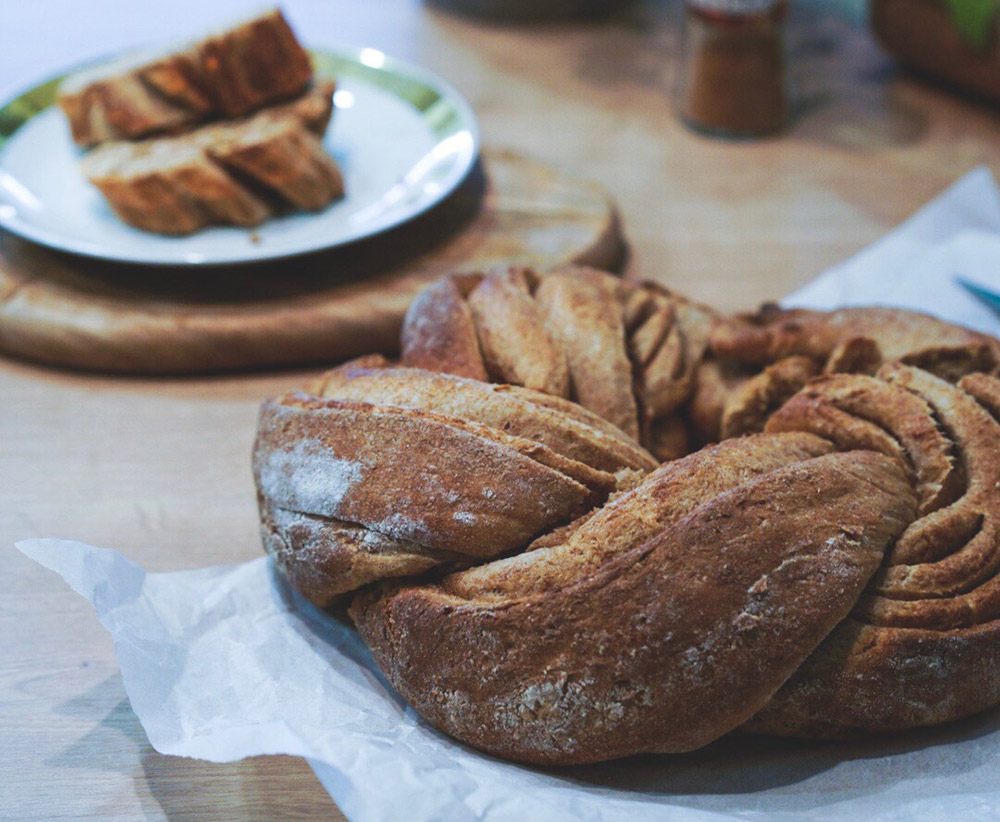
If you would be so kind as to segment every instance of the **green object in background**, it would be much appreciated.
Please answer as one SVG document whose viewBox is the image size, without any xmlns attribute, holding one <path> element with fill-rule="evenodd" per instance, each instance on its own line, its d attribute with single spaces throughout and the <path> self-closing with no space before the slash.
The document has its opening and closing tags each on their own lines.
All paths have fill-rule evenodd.
<svg viewBox="0 0 1000 822">
<path fill-rule="evenodd" d="M 988 45 L 994 22 L 1000 12 L 1000 0 L 944 0 L 946 6 L 956 28 L 963 39 L 971 46 L 979 50 L 985 50 Z"/>
</svg>

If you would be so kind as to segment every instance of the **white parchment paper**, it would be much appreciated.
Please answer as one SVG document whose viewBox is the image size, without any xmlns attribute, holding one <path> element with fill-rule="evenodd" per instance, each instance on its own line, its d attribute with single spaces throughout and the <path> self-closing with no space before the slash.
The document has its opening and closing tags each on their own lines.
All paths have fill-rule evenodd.
<svg viewBox="0 0 1000 822">
<path fill-rule="evenodd" d="M 429 729 L 386 684 L 354 630 L 309 605 L 282 583 L 264 557 L 241 565 L 151 575 L 116 552 L 64 540 L 28 540 L 17 544 L 25 554 L 61 575 L 74 590 L 89 600 L 113 637 L 128 696 L 153 746 L 160 752 L 221 762 L 269 752 L 305 756 L 346 816 L 355 821 L 463 822 L 467 820 L 569 822 L 738 819 L 995 820 L 1000 816 L 1000 710 L 944 727 L 859 743 L 826 744 L 732 736 L 691 755 L 647 756 L 596 766 L 546 770 L 513 765 L 475 752 Z M 880 241 L 789 297 L 786 304 L 821 308 L 876 303 L 914 307 L 1000 336 L 1000 316 L 959 282 L 966 278 L 1000 291 L 1000 193 L 987 169 L 975 170 Z"/>
</svg>

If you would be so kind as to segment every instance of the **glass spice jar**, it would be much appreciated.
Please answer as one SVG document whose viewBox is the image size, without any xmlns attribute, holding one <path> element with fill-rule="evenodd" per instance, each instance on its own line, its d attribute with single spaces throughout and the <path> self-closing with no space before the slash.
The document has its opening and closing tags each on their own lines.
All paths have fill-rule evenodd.
<svg viewBox="0 0 1000 822">
<path fill-rule="evenodd" d="M 684 8 L 684 37 L 679 88 L 679 106 L 683 120 L 696 131 L 716 136 L 743 138 L 774 133 L 787 123 L 790 112 L 790 96 L 785 38 L 787 0 L 686 0 Z"/>
</svg>

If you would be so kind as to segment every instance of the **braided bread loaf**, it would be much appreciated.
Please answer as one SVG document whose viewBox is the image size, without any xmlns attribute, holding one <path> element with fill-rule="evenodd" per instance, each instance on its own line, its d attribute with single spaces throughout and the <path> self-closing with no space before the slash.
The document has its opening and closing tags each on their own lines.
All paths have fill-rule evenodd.
<svg viewBox="0 0 1000 822">
<path fill-rule="evenodd" d="M 830 313 L 766 311 L 750 317 L 725 318 L 656 287 L 623 283 L 599 272 L 511 270 L 442 279 L 417 298 L 403 328 L 403 365 L 366 356 L 263 406 L 254 459 L 265 546 L 292 585 L 321 607 L 347 599 L 352 619 L 390 682 L 433 726 L 488 752 L 525 762 L 563 764 L 598 761 L 645 751 L 691 751 L 732 730 L 823 737 L 898 730 L 955 719 L 1000 703 L 1000 386 L 996 340 L 918 315 L 873 308 Z M 637 440 L 657 454 L 686 452 L 714 423 L 743 433 L 661 465 Z"/>
</svg>

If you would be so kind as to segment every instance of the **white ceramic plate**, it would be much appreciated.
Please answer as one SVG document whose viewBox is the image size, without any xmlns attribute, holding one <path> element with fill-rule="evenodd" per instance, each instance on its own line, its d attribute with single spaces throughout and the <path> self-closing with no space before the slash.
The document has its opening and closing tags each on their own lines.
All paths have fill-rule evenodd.
<svg viewBox="0 0 1000 822">
<path fill-rule="evenodd" d="M 77 165 L 81 153 L 70 139 L 68 124 L 54 101 L 60 78 L 55 78 L 0 103 L 0 226 L 18 235 L 56 249 L 109 260 L 160 265 L 215 265 L 268 260 L 334 247 L 368 237 L 405 222 L 439 202 L 463 180 L 476 160 L 479 143 L 477 122 L 469 105 L 453 88 L 429 72 L 388 57 L 378 50 L 313 51 L 317 76 L 336 78 L 335 111 L 324 145 L 342 168 L 347 196 L 315 214 L 296 214 L 273 219 L 255 228 L 213 227 L 186 237 L 166 237 L 133 229 L 117 219 L 97 190 L 81 175 Z"/>
</svg>

